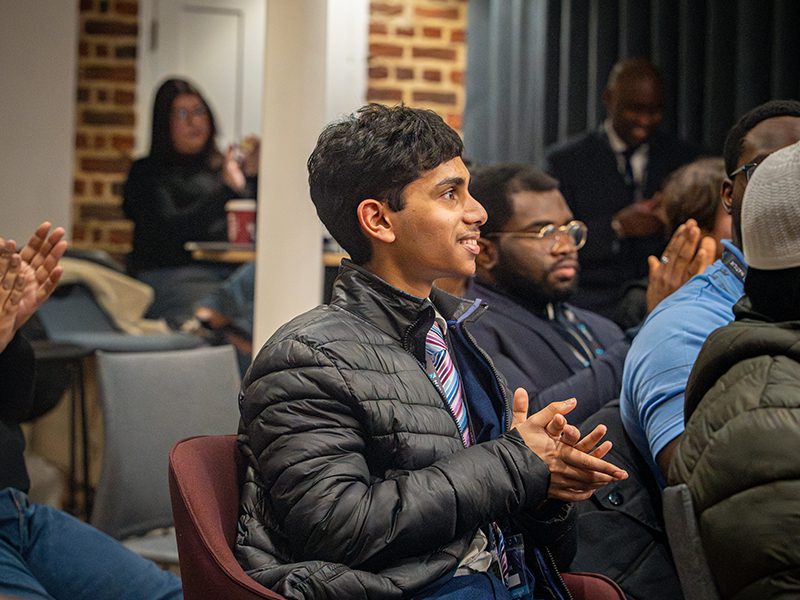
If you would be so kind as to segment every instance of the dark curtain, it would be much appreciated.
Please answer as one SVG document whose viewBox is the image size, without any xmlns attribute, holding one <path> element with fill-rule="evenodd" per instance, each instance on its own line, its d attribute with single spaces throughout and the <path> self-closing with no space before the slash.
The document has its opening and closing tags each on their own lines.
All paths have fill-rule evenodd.
<svg viewBox="0 0 800 600">
<path fill-rule="evenodd" d="M 646 56 L 661 69 L 665 84 L 665 108 L 662 128 L 719 155 L 728 129 L 742 113 L 771 98 L 800 98 L 800 2 L 794 0 L 469 0 L 467 95 L 464 123 L 466 156 L 479 163 L 513 160 L 543 165 L 545 147 L 600 124 L 605 117 L 601 96 L 610 68 L 621 57 Z"/>
</svg>

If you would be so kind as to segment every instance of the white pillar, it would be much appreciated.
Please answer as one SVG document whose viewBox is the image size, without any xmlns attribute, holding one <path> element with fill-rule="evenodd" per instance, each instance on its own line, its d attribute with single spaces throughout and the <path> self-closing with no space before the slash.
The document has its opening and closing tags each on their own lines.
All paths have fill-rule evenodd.
<svg viewBox="0 0 800 600">
<path fill-rule="evenodd" d="M 21 2 L 0 0 L 0 73 L 4 74 L 0 93 L 0 181 L 2 185 L 0 236 L 15 239 L 21 246 L 44 219 L 64 228 L 71 239 L 71 203 L 73 190 L 78 32 L 78 1 L 40 0 Z"/>
<path fill-rule="evenodd" d="M 296 315 L 317 305 L 321 301 L 323 279 L 321 226 L 308 193 L 306 162 L 324 125 L 333 118 L 352 111 L 362 104 L 365 93 L 368 8 L 366 0 L 267 0 L 261 165 L 260 169 L 256 292 L 255 298 L 254 351 L 258 350 L 278 327 Z"/>
</svg>

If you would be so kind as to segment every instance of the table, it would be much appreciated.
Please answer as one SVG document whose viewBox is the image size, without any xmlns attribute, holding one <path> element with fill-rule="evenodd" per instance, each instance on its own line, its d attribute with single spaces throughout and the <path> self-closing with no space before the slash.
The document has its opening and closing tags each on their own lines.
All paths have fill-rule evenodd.
<svg viewBox="0 0 800 600">
<path fill-rule="evenodd" d="M 191 253 L 194 260 L 201 261 L 223 263 L 241 263 L 252 262 L 256 257 L 255 244 L 234 244 L 226 242 L 186 242 L 184 248 Z"/>
<path fill-rule="evenodd" d="M 185 242 L 184 248 L 191 252 L 193 260 L 218 263 L 239 264 L 253 262 L 256 258 L 255 244 L 237 244 L 225 242 Z M 333 283 L 337 274 L 342 259 L 350 257 L 344 252 L 324 251 L 322 256 L 324 269 L 323 292 L 322 301 L 326 303 L 330 301 Z"/>
<path fill-rule="evenodd" d="M 71 404 L 70 411 L 70 428 L 69 443 L 70 449 L 68 490 L 69 496 L 66 509 L 73 514 L 78 514 L 77 490 L 78 486 L 77 465 L 77 453 L 78 421 L 80 424 L 83 501 L 83 519 L 88 521 L 91 515 L 93 501 L 90 477 L 89 443 L 86 398 L 84 379 L 83 360 L 92 355 L 92 351 L 78 345 L 41 340 L 30 341 L 38 368 L 47 368 L 47 364 L 64 364 L 69 371 Z"/>
<path fill-rule="evenodd" d="M 237 244 L 226 242 L 195 242 L 191 241 L 185 243 L 184 248 L 191 253 L 194 260 L 201 261 L 227 263 L 242 263 L 254 261 L 256 257 L 255 244 Z M 323 266 L 328 267 L 338 267 L 343 258 L 349 258 L 349 254 L 342 252 L 334 252 L 324 251 L 323 256 Z"/>
</svg>

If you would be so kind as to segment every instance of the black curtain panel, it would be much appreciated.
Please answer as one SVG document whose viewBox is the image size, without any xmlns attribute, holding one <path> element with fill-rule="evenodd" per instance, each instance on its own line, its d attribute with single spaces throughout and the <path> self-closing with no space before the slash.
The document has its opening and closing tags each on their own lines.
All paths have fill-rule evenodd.
<svg viewBox="0 0 800 600">
<path fill-rule="evenodd" d="M 545 147 L 600 124 L 605 116 L 601 95 L 611 66 L 622 57 L 646 56 L 661 69 L 665 84 L 664 129 L 719 155 L 728 129 L 742 113 L 771 98 L 800 98 L 800 3 L 796 0 L 469 0 L 467 95 L 464 123 L 466 156 L 480 164 L 511 160 L 543 165 Z"/>
</svg>

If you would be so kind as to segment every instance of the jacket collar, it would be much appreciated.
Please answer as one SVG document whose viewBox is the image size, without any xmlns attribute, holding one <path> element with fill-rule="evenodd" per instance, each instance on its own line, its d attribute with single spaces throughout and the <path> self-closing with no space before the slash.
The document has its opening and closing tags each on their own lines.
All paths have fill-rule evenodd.
<svg viewBox="0 0 800 600">
<path fill-rule="evenodd" d="M 697 359 L 687 382 L 684 412 L 687 421 L 704 396 L 718 380 L 734 366 L 743 361 L 760 356 L 786 356 L 800 363 L 800 321 L 773 322 L 768 317 L 752 310 L 749 300 L 745 295 L 733 308 L 736 320 L 729 324 L 714 331 L 707 339 Z"/>
<path fill-rule="evenodd" d="M 472 303 L 434 288 L 430 298 L 420 298 L 398 289 L 365 268 L 344 258 L 334 285 L 330 304 L 347 311 L 370 323 L 391 337 L 401 342 L 405 349 L 424 361 L 424 342 L 426 334 L 433 324 L 436 310 L 448 321 L 459 320 L 471 317 L 476 312 L 476 306 Z"/>
</svg>

